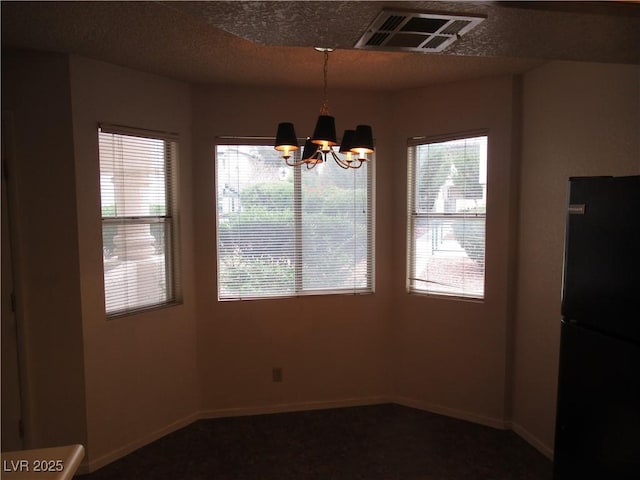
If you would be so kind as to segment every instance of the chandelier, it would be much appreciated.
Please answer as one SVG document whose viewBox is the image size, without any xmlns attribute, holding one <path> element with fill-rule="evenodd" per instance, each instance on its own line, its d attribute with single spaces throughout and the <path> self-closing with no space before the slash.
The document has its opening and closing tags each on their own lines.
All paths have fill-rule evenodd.
<svg viewBox="0 0 640 480">
<path fill-rule="evenodd" d="M 299 149 L 298 139 L 296 135 L 293 123 L 287 122 L 279 123 L 276 136 L 275 149 L 282 152 L 282 157 L 287 165 L 295 167 L 305 165 L 310 169 L 321 163 L 325 162 L 330 155 L 339 166 L 345 169 L 352 168 L 359 168 L 368 160 L 367 155 L 374 152 L 372 128 L 368 125 L 358 125 L 355 130 L 345 130 L 342 137 L 342 143 L 338 145 L 335 126 L 335 118 L 329 114 L 327 85 L 328 63 L 329 52 L 333 52 L 333 48 L 314 47 L 315 50 L 324 54 L 324 76 L 323 102 L 312 138 L 307 136 L 303 149 L 301 159 L 297 161 L 290 161 L 291 153 Z"/>
</svg>

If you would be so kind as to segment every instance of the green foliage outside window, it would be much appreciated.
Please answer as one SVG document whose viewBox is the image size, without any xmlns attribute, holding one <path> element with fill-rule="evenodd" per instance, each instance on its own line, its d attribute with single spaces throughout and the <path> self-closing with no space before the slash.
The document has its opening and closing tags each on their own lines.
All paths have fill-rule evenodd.
<svg viewBox="0 0 640 480">
<path fill-rule="evenodd" d="M 295 291 L 295 275 L 296 249 L 290 240 L 295 236 L 293 189 L 292 183 L 279 181 L 251 185 L 240 192 L 241 211 L 225 214 L 219 224 L 220 271 L 219 276 L 222 288 L 231 279 L 242 278 L 241 286 L 242 292 L 257 295 L 279 294 L 284 290 Z M 358 263 L 365 259 L 367 254 L 367 218 L 365 210 L 353 221 L 353 201 L 366 205 L 366 189 L 354 191 L 334 185 L 316 189 L 312 187 L 304 189 L 302 203 L 303 218 L 301 230 L 303 277 L 304 289 L 341 288 L 345 277 L 353 274 L 354 254 Z M 251 232 L 260 232 L 258 238 Z M 327 268 L 328 261 L 332 267 Z"/>
</svg>

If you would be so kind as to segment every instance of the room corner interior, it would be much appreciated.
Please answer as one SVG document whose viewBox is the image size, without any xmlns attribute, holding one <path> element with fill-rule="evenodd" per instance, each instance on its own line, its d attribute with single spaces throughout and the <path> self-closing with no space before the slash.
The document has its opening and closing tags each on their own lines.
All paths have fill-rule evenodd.
<svg viewBox="0 0 640 480">
<path fill-rule="evenodd" d="M 564 233 L 569 176 L 636 175 L 640 172 L 640 9 L 638 2 L 408 2 L 397 1 L 25 2 L 2 2 L 2 296 L 2 451 L 79 444 L 86 450 L 78 472 L 91 473 L 160 438 L 202 419 L 386 404 L 396 404 L 514 432 L 548 458 L 553 458 L 559 353 Z M 293 122 L 299 135 L 311 135 L 323 98 L 323 86 L 339 129 L 365 124 L 373 126 L 375 154 L 370 155 L 372 228 L 371 291 L 360 294 L 317 294 L 243 300 L 219 299 L 217 166 L 216 147 L 229 139 L 273 139 L 279 122 Z M 181 296 L 175 304 L 110 318 L 105 312 L 105 282 L 98 129 L 101 124 L 175 134 L 178 140 L 176 234 Z M 415 138 L 441 138 L 480 131 L 488 137 L 484 288 L 482 299 L 417 294 L 408 287 L 408 149 Z M 472 25 L 418 48 L 416 36 L 372 41 L 381 14 L 425 14 L 468 18 Z M 323 85 L 323 57 L 313 47 L 331 48 L 326 81 Z"/>
</svg>

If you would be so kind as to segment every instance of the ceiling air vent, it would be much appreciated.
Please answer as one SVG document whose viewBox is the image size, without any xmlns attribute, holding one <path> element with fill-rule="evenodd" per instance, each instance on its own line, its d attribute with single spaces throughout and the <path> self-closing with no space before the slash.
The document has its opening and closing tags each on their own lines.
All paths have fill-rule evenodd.
<svg viewBox="0 0 640 480">
<path fill-rule="evenodd" d="M 397 51 L 432 52 L 441 52 L 463 35 L 467 33 L 483 21 L 485 17 L 475 16 L 394 11 L 383 10 L 376 18 L 356 44 L 355 48 Z"/>
</svg>

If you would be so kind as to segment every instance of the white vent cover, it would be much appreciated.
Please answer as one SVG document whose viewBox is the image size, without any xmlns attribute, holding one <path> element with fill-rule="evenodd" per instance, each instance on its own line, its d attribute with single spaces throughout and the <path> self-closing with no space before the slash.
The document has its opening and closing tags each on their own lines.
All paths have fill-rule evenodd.
<svg viewBox="0 0 640 480">
<path fill-rule="evenodd" d="M 443 50 L 483 21 L 485 17 L 399 11 L 383 10 L 377 17 L 356 44 L 355 48 L 364 49 L 410 51 L 427 53 L 432 52 L 439 52 Z"/>
</svg>

